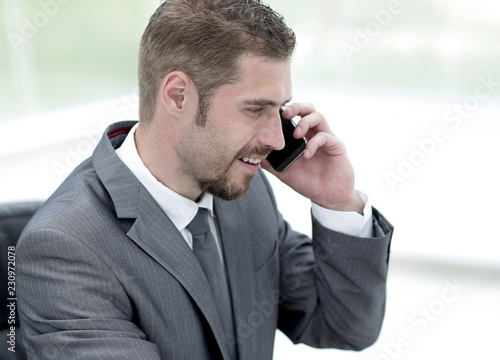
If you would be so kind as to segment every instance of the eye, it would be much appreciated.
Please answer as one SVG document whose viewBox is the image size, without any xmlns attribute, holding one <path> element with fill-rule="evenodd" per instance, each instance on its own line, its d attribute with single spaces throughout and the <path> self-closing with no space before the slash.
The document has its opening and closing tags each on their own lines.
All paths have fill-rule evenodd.
<svg viewBox="0 0 500 360">
<path fill-rule="evenodd" d="M 258 108 L 252 108 L 248 109 L 249 112 L 254 115 L 258 115 L 264 111 L 264 108 L 260 107 Z"/>
</svg>

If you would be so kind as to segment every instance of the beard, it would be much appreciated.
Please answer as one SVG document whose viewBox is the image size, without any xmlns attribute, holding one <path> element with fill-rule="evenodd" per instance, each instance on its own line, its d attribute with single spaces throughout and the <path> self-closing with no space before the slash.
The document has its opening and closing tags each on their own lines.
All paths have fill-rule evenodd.
<svg viewBox="0 0 500 360">
<path fill-rule="evenodd" d="M 211 194 L 224 200 L 229 201 L 234 200 L 244 195 L 248 191 L 253 175 L 249 175 L 243 179 L 241 183 L 232 182 L 230 177 L 226 171 L 225 173 L 215 179 L 205 179 L 199 180 L 199 185 L 203 193 L 207 192 Z"/>
<path fill-rule="evenodd" d="M 242 157 L 259 156 L 267 156 L 273 149 L 267 146 L 256 147 L 244 146 L 229 163 L 224 170 L 214 177 L 198 179 L 199 186 L 203 193 L 207 192 L 215 196 L 228 201 L 236 199 L 246 194 L 249 189 L 251 181 L 256 174 L 248 174 L 240 181 L 234 180 L 231 176 L 231 169 Z"/>
<path fill-rule="evenodd" d="M 183 148 L 183 171 L 198 183 L 199 187 L 203 193 L 209 193 L 215 196 L 228 201 L 237 199 L 245 194 L 249 189 L 250 183 L 255 174 L 247 174 L 240 180 L 235 179 L 232 173 L 238 165 L 237 163 L 242 157 L 261 156 L 267 156 L 273 149 L 268 146 L 253 146 L 247 145 L 240 149 L 233 158 L 227 156 L 230 149 L 226 149 L 224 142 L 214 143 L 207 139 L 199 142 L 200 146 L 189 146 Z M 206 98 L 200 101 L 195 118 L 194 124 L 198 131 L 202 130 L 206 126 L 208 115 L 210 105 Z"/>
</svg>

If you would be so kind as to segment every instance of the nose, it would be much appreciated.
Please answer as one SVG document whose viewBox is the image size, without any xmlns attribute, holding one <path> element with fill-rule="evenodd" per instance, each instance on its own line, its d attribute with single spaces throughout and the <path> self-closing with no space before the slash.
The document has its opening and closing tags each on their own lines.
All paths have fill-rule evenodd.
<svg viewBox="0 0 500 360">
<path fill-rule="evenodd" d="M 278 113 L 267 119 L 265 127 L 262 130 L 260 136 L 260 142 L 264 145 L 272 147 L 275 150 L 280 150 L 284 148 L 285 142 L 282 127 L 280 114 Z"/>
</svg>

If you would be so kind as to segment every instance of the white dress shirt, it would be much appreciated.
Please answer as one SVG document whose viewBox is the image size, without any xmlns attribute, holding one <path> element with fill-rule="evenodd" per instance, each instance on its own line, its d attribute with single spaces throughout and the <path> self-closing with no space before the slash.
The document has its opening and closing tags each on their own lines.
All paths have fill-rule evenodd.
<svg viewBox="0 0 500 360">
<path fill-rule="evenodd" d="M 217 229 L 215 214 L 213 210 L 213 195 L 206 193 L 199 202 L 195 202 L 178 194 L 157 180 L 143 163 L 138 153 L 134 139 L 135 132 L 138 125 L 136 124 L 129 133 L 121 146 L 116 151 L 118 156 L 144 186 L 170 219 L 192 250 L 192 235 L 186 228 L 196 215 L 199 207 L 207 208 L 210 214 L 209 219 L 211 229 L 218 243 L 219 253 L 223 260 L 218 227 Z M 312 202 L 312 214 L 320 224 L 332 230 L 354 236 L 367 237 L 372 237 L 372 211 L 366 195 L 360 192 L 360 195 L 365 203 L 364 216 L 354 212 L 343 212 L 326 209 Z"/>
</svg>

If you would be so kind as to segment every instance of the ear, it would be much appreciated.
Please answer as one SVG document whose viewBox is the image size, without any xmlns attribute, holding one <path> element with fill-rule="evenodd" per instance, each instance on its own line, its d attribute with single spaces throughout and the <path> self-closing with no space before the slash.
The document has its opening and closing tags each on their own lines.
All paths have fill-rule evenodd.
<svg viewBox="0 0 500 360">
<path fill-rule="evenodd" d="M 162 86 L 162 101 L 164 106 L 172 111 L 183 111 L 186 107 L 186 102 L 187 104 L 189 94 L 188 87 L 192 86 L 192 83 L 186 73 L 176 71 L 171 73 L 166 76 Z"/>
</svg>

